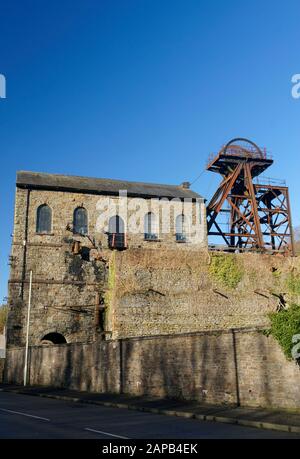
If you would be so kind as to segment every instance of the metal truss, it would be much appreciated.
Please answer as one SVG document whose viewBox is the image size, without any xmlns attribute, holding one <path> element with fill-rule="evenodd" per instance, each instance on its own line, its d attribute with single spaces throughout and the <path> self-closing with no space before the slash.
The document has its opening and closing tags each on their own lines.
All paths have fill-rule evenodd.
<svg viewBox="0 0 300 459">
<path fill-rule="evenodd" d="M 221 174 L 223 179 L 207 207 L 207 217 L 208 235 L 221 237 L 227 250 L 234 251 L 268 251 L 272 253 L 282 253 L 294 255 L 294 248 L 288 187 L 280 185 L 255 183 L 257 177 L 273 164 L 273 160 L 254 143 L 246 139 L 233 139 L 220 151 L 218 155 L 209 162 L 207 170 Z M 228 220 L 227 231 L 221 228 L 220 217 L 226 213 Z"/>
</svg>

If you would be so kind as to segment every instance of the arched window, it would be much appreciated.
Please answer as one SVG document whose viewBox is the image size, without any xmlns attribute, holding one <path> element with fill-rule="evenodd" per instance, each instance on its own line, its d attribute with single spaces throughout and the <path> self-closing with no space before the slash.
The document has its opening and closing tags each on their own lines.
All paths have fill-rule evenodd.
<svg viewBox="0 0 300 459">
<path fill-rule="evenodd" d="M 73 232 L 76 234 L 80 234 L 84 235 L 88 234 L 88 217 L 86 209 L 82 207 L 77 207 L 74 212 L 73 223 Z"/>
<path fill-rule="evenodd" d="M 176 241 L 179 242 L 186 242 L 186 216 L 185 218 L 184 214 L 181 214 L 176 217 Z"/>
<path fill-rule="evenodd" d="M 125 227 L 123 219 L 120 216 L 116 215 L 112 217 L 111 217 L 109 221 L 108 238 L 108 244 L 111 249 L 117 249 L 122 250 L 126 248 Z"/>
<path fill-rule="evenodd" d="M 51 233 L 52 223 L 52 213 L 51 209 L 48 205 L 44 204 L 40 206 L 39 206 L 37 210 L 36 228 L 36 232 L 42 234 L 47 234 Z"/>
<path fill-rule="evenodd" d="M 156 218 L 154 214 L 150 212 L 145 215 L 144 222 L 144 236 L 145 240 L 157 240 L 158 237 L 157 232 Z"/>
<path fill-rule="evenodd" d="M 111 217 L 109 221 L 109 233 L 112 234 L 116 233 L 119 234 L 124 234 L 125 230 L 124 229 L 124 222 L 122 218 L 120 216 L 116 215 L 112 217 Z"/>
</svg>

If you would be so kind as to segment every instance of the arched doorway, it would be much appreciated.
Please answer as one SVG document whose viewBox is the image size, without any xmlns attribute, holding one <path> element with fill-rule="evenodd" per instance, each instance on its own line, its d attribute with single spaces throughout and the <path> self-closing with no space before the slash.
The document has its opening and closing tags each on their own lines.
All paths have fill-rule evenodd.
<svg viewBox="0 0 300 459">
<path fill-rule="evenodd" d="M 112 217 L 111 217 L 109 221 L 108 240 L 108 242 L 109 248 L 122 250 L 126 248 L 125 226 L 123 220 L 120 216 L 116 215 Z"/>
<path fill-rule="evenodd" d="M 67 342 L 65 338 L 62 334 L 54 332 L 52 333 L 47 334 L 42 338 L 41 343 L 42 344 L 66 344 Z"/>
</svg>

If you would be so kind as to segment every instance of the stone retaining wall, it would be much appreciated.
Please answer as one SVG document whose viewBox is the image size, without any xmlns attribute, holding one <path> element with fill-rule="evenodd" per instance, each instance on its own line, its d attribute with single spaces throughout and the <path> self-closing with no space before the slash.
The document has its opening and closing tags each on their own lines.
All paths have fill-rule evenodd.
<svg viewBox="0 0 300 459">
<path fill-rule="evenodd" d="M 201 401 L 222 404 L 235 404 L 239 402 L 242 406 L 258 406 L 295 409 L 300 409 L 300 370 L 296 363 L 287 361 L 280 348 L 272 337 L 266 337 L 258 329 L 207 332 L 170 336 L 162 336 L 106 341 L 90 344 L 71 344 L 51 346 L 36 346 L 30 348 L 30 359 L 29 372 L 30 384 L 63 387 L 94 392 L 124 393 L 134 395 L 149 395 Z M 23 375 L 24 348 L 10 348 L 7 352 L 5 375 L 5 382 L 22 384 Z"/>
</svg>

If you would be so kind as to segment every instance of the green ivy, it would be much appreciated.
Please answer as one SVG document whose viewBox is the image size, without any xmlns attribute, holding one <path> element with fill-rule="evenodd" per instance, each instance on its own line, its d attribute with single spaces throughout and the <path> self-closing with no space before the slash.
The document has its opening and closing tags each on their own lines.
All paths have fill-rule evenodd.
<svg viewBox="0 0 300 459">
<path fill-rule="evenodd" d="M 243 276 L 243 271 L 234 257 L 230 255 L 218 255 L 214 254 L 211 259 L 211 263 L 209 267 L 209 271 L 212 276 L 220 283 L 224 286 L 233 289 L 237 287 Z"/>
<path fill-rule="evenodd" d="M 268 314 L 271 321 L 271 328 L 265 333 L 268 335 L 272 335 L 279 343 L 288 359 L 292 358 L 291 352 L 294 345 L 292 341 L 293 336 L 300 333 L 300 305 L 293 304 L 287 309 L 282 310 L 278 312 Z"/>
</svg>

